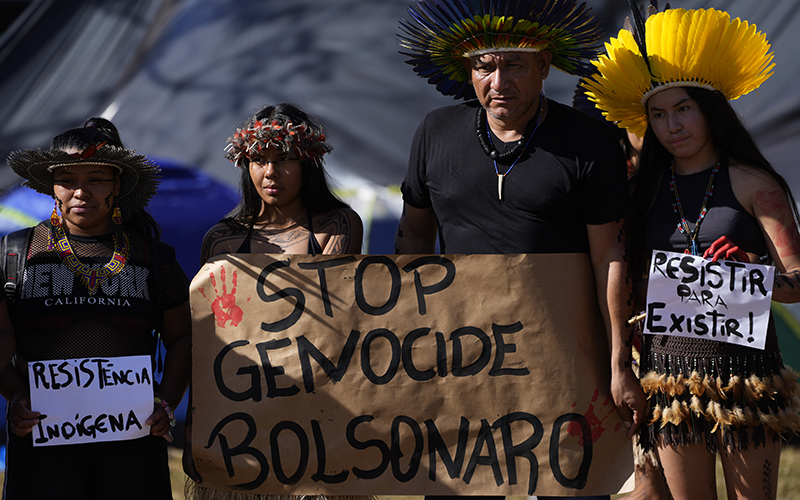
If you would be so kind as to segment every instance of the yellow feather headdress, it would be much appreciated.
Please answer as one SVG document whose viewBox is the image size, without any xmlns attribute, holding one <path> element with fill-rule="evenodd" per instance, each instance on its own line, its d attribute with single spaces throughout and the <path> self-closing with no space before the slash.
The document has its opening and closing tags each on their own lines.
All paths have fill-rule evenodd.
<svg viewBox="0 0 800 500">
<path fill-rule="evenodd" d="M 607 53 L 594 62 L 598 73 L 583 82 L 587 95 L 598 107 L 606 118 L 640 137 L 644 136 L 647 126 L 646 102 L 654 93 L 676 86 L 693 86 L 719 91 L 729 100 L 733 100 L 754 90 L 773 74 L 772 54 L 765 34 L 756 31 L 756 26 L 738 18 L 732 20 L 727 12 L 710 9 L 669 9 L 649 17 L 646 22 L 644 35 L 647 61 L 643 56 L 633 34 L 625 29 L 605 44 Z"/>
</svg>

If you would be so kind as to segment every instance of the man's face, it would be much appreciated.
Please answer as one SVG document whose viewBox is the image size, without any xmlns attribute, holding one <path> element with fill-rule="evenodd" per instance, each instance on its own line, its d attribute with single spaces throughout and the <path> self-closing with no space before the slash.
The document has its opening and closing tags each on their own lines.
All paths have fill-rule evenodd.
<svg viewBox="0 0 800 500">
<path fill-rule="evenodd" d="M 480 102 L 490 116 L 505 122 L 512 122 L 516 120 L 529 120 L 535 113 L 544 79 L 548 76 L 552 56 L 549 51 L 535 53 L 531 52 L 500 52 L 471 57 L 467 62 L 471 81 Z"/>
</svg>

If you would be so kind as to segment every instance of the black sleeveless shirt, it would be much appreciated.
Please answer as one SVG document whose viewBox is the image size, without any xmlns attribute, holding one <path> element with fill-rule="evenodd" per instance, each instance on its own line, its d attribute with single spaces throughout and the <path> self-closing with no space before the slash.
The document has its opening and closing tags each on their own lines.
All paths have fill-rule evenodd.
<svg viewBox="0 0 800 500">
<path fill-rule="evenodd" d="M 699 368 L 701 373 L 714 364 L 727 376 L 738 372 L 742 366 L 757 367 L 758 375 L 777 373 L 783 366 L 773 322 L 771 318 L 765 348 L 760 350 L 745 346 L 698 338 L 689 338 L 666 335 L 645 335 L 641 363 L 645 372 L 653 370 L 658 373 L 676 373 Z M 762 256 L 767 253 L 767 245 L 756 219 L 746 211 L 734 196 L 730 180 L 728 162 L 723 159 L 715 178 L 713 193 L 707 204 L 708 210 L 697 238 L 700 255 L 716 240 L 724 235 L 746 252 Z M 670 189 L 670 172 L 666 170 L 654 204 L 648 217 L 645 232 L 646 251 L 664 250 L 682 253 L 686 247 L 686 237 L 680 233 L 677 225 L 679 220 L 673 209 L 674 196 Z M 690 229 L 694 229 L 711 173 L 711 168 L 684 177 L 676 175 L 676 182 L 681 201 Z"/>
<path fill-rule="evenodd" d="M 767 246 L 756 219 L 745 210 L 734 195 L 730 180 L 728 162 L 723 160 L 715 177 L 713 193 L 707 204 L 708 211 L 702 223 L 697 239 L 700 255 L 716 240 L 724 235 L 746 252 L 762 256 L 767 253 Z M 673 205 L 675 198 L 670 189 L 670 172 L 666 171 L 663 176 L 655 202 L 648 216 L 645 231 L 645 242 L 648 253 L 655 249 L 682 253 L 686 247 L 686 236 L 678 230 L 679 217 L 674 212 Z M 676 183 L 684 214 L 691 230 L 694 230 L 709 180 L 711 172 L 710 168 L 697 173 L 688 175 L 676 175 Z"/>
</svg>

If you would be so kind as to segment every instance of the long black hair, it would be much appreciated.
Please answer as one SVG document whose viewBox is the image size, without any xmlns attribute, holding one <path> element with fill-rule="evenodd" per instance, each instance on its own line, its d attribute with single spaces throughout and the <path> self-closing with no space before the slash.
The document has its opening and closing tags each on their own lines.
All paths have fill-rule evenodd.
<svg viewBox="0 0 800 500">
<path fill-rule="evenodd" d="M 349 207 L 330 190 L 327 173 L 323 167 L 322 157 L 315 161 L 300 159 L 302 178 L 300 193 L 301 200 L 309 215 L 320 214 L 336 208 Z M 252 227 L 262 208 L 263 201 L 253 183 L 249 173 L 249 159 L 242 156 L 237 165 L 240 171 L 240 190 L 242 198 L 235 208 L 226 216 L 225 220 L 250 227 Z M 303 123 L 310 129 L 321 132 L 323 128 L 319 122 L 297 106 L 290 103 L 281 103 L 276 105 L 269 105 L 262 108 L 252 116 L 239 125 L 239 128 L 251 128 L 255 122 L 269 119 L 279 116 L 285 117 L 295 124 Z"/>
<path fill-rule="evenodd" d="M 124 148 L 117 128 L 108 119 L 93 117 L 86 120 L 83 127 L 68 130 L 57 136 L 51 141 L 51 150 L 58 150 L 65 151 L 73 148 L 82 151 L 91 146 L 104 142 L 113 147 Z M 145 207 L 141 207 L 130 214 L 125 214 L 125 225 L 145 235 L 159 239 L 161 235 L 161 228 Z M 117 170 L 113 168 L 115 177 L 119 175 Z"/>
<path fill-rule="evenodd" d="M 713 143 L 720 153 L 728 155 L 729 159 L 764 172 L 773 177 L 786 193 L 793 211 L 795 222 L 800 220 L 794 197 L 786 181 L 773 167 L 762 154 L 751 134 L 744 125 L 736 112 L 721 92 L 693 87 L 684 87 L 690 97 L 697 103 L 709 126 Z M 638 171 L 634 178 L 634 189 L 633 194 L 634 212 L 631 225 L 631 267 L 636 276 L 645 276 L 650 255 L 645 250 L 644 234 L 647 217 L 654 202 L 662 178 L 669 168 L 673 157 L 664 147 L 658 139 L 652 127 L 648 124 L 641 153 Z"/>
</svg>

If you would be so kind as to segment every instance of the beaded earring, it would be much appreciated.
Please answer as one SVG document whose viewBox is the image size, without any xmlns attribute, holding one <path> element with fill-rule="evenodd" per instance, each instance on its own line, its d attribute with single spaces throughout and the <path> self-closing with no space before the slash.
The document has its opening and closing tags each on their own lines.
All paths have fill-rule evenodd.
<svg viewBox="0 0 800 500">
<path fill-rule="evenodd" d="M 61 221 L 60 217 L 58 213 L 58 199 L 54 197 L 54 208 L 50 217 L 50 221 L 52 225 L 60 225 Z"/>
<path fill-rule="evenodd" d="M 122 224 L 122 218 L 121 211 L 119 207 L 118 202 L 115 200 L 114 206 L 112 214 L 112 221 L 115 225 L 119 225 L 118 226 Z"/>
</svg>

